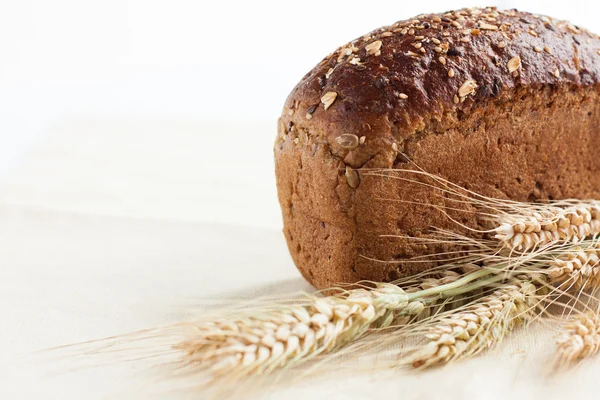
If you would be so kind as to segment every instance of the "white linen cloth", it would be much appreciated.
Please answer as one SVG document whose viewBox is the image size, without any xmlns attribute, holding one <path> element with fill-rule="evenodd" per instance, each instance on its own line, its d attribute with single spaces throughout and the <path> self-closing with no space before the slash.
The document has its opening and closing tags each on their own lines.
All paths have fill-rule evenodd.
<svg viewBox="0 0 600 400">
<path fill-rule="evenodd" d="M 156 378 L 130 363 L 65 372 L 54 368 L 52 362 L 39 360 L 31 353 L 41 349 L 145 329 L 180 320 L 189 306 L 216 297 L 252 298 L 261 295 L 311 289 L 292 265 L 280 228 L 280 219 L 275 189 L 271 146 L 274 135 L 274 124 L 255 122 L 244 123 L 108 119 L 71 120 L 54 126 L 48 136 L 2 179 L 0 194 L 0 399 L 103 399 L 190 398 L 191 394 L 143 391 Z M 563 375 L 548 374 L 548 364 L 554 352 L 554 335 L 544 324 L 537 324 L 512 336 L 500 347 L 474 359 L 427 372 L 381 371 L 343 378 L 310 380 L 300 385 L 265 392 L 265 397 L 276 399 L 396 399 L 546 399 L 584 396 L 597 397 L 597 380 L 600 373 L 600 358 Z"/>
</svg>

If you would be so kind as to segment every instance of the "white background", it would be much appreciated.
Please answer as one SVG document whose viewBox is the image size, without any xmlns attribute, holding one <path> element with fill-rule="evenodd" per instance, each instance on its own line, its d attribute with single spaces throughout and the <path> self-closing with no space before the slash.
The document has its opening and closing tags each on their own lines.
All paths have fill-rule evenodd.
<svg viewBox="0 0 600 400">
<path fill-rule="evenodd" d="M 286 96 L 298 80 L 324 56 L 340 45 L 379 26 L 422 13 L 474 5 L 496 4 L 504 8 L 514 7 L 563 18 L 600 32 L 600 5 L 596 2 L 572 1 L 426 1 L 303 1 L 109 0 L 97 1 L 65 0 L 2 0 L 0 8 L 0 178 L 17 165 L 23 154 L 42 138 L 73 121 L 86 120 L 72 129 L 82 136 L 97 122 L 121 131 L 140 129 L 133 121 L 164 126 L 187 123 L 189 131 L 201 137 L 202 146 L 186 150 L 205 160 L 202 175 L 209 181 L 222 181 L 224 187 L 233 183 L 255 187 L 254 193 L 249 193 L 253 213 L 231 213 L 231 207 L 242 207 L 231 199 L 236 193 L 227 188 L 200 199 L 210 206 L 230 197 L 229 209 L 196 214 L 198 219 L 255 224 L 272 227 L 280 227 L 279 213 L 275 210 L 271 146 L 275 133 L 275 122 Z M 260 124 L 260 129 L 244 129 L 245 123 Z M 168 143 L 167 128 L 158 133 Z M 226 180 L 244 170 L 243 178 Z M 39 203 L 52 203 L 51 199 L 40 197 Z"/>
<path fill-rule="evenodd" d="M 147 399 L 155 382 L 129 364 L 81 371 L 73 366 L 74 374 L 58 374 L 55 364 L 39 362 L 32 351 L 178 322 L 209 299 L 226 296 L 237 299 L 312 289 L 298 274 L 287 252 L 275 190 L 272 147 L 278 114 L 289 91 L 306 72 L 336 47 L 379 26 L 419 14 L 478 4 L 458 1 L 301 1 L 109 0 L 0 0 L 0 399 Z M 517 334 L 495 352 L 449 368 L 421 374 L 385 376 L 381 373 L 291 387 L 284 393 L 271 393 L 273 399 L 331 399 L 341 396 L 354 399 L 509 399 L 596 398 L 600 364 L 587 365 L 566 378 L 540 376 L 554 350 L 553 331 L 544 324 Z M 540 1 L 496 1 L 504 8 L 514 7 L 561 17 L 600 33 L 599 3 Z M 134 386 L 128 372 L 142 380 Z M 89 363 L 100 364 L 93 356 Z"/>
</svg>

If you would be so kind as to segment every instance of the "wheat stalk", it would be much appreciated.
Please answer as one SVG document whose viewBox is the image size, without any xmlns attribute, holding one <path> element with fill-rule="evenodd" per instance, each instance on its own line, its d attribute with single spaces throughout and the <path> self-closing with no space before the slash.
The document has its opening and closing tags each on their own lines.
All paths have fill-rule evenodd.
<svg viewBox="0 0 600 400">
<path fill-rule="evenodd" d="M 428 367 L 445 363 L 466 356 L 475 354 L 500 342 L 505 335 L 517 325 L 529 317 L 536 303 L 536 286 L 529 281 L 517 281 L 512 284 L 505 284 L 489 295 L 469 305 L 465 309 L 450 313 L 439 320 L 425 334 L 427 342 L 412 354 L 408 358 L 414 367 Z"/>
<path fill-rule="evenodd" d="M 563 325 L 564 330 L 557 342 L 559 360 L 564 363 L 570 363 L 592 356 L 599 352 L 600 348 L 600 316 L 597 312 L 589 311 L 584 313 L 572 316 Z"/>
<path fill-rule="evenodd" d="M 495 238 L 499 240 L 502 246 L 521 251 L 527 251 L 536 247 L 564 242 L 578 243 L 587 237 L 600 234 L 600 202 L 582 202 L 579 204 L 566 207 L 559 207 L 552 205 L 543 206 L 536 209 L 525 208 L 523 213 L 505 215 L 499 218 L 499 225 L 494 230 Z"/>
</svg>

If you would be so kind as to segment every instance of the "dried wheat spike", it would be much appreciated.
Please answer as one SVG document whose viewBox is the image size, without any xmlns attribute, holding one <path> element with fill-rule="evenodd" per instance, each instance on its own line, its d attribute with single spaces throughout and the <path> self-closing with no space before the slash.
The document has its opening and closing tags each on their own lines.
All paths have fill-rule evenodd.
<svg viewBox="0 0 600 400">
<path fill-rule="evenodd" d="M 600 317 L 595 312 L 589 312 L 570 317 L 564 325 L 564 331 L 562 335 L 558 340 L 558 350 L 559 360 L 563 362 L 569 363 L 589 357 L 597 353 L 600 349 Z"/>
<path fill-rule="evenodd" d="M 548 206 L 546 210 L 532 212 L 528 215 L 510 215 L 500 218 L 499 226 L 494 229 L 496 239 L 500 240 L 503 246 L 520 251 L 527 251 L 542 245 L 564 242 L 578 243 L 587 237 L 600 234 L 600 206 L 594 202 L 582 202 L 582 205 L 566 207 Z"/>
<path fill-rule="evenodd" d="M 561 256 L 551 261 L 548 273 L 552 284 L 559 284 L 567 281 L 572 285 L 574 289 L 586 289 L 592 287 L 600 287 L 600 242 L 594 241 L 591 245 L 584 249 L 578 246 Z"/>
<path fill-rule="evenodd" d="M 535 303 L 536 285 L 526 281 L 518 281 L 514 284 L 504 285 L 487 296 L 461 310 L 443 318 L 425 334 L 428 342 L 411 357 L 412 365 L 416 367 L 428 367 L 446 363 L 452 360 L 475 354 L 496 344 L 515 326 L 528 318 Z"/>
<path fill-rule="evenodd" d="M 261 373 L 273 368 L 282 367 L 291 362 L 296 364 L 322 353 L 331 351 L 361 336 L 371 327 L 384 327 L 390 325 L 396 316 L 410 314 L 419 314 L 425 306 L 421 301 L 409 301 L 407 294 L 398 286 L 381 283 L 373 290 L 356 289 L 348 291 L 345 295 L 309 298 L 309 303 L 302 305 L 292 305 L 235 319 L 225 319 L 207 323 L 197 326 L 193 338 L 178 346 L 187 354 L 187 361 L 198 364 L 202 367 L 208 366 L 215 374 L 236 371 L 243 373 Z"/>
</svg>

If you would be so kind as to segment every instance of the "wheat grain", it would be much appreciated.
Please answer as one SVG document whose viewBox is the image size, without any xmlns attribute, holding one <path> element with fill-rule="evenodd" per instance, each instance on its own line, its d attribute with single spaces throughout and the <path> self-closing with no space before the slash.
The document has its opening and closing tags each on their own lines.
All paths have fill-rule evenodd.
<svg viewBox="0 0 600 400">
<path fill-rule="evenodd" d="M 590 311 L 585 313 L 580 314 L 570 317 L 564 324 L 564 332 L 558 340 L 558 352 L 559 360 L 564 363 L 571 363 L 591 356 L 599 352 L 600 348 L 600 316 L 595 312 Z"/>
<path fill-rule="evenodd" d="M 184 342 L 179 348 L 185 352 L 188 361 L 210 365 L 213 372 L 222 373 L 234 370 L 261 373 L 271 368 L 280 367 L 291 362 L 297 363 L 322 353 L 331 351 L 361 336 L 373 325 L 380 327 L 388 326 L 397 315 L 420 313 L 425 306 L 419 301 L 410 301 L 406 293 L 398 286 L 381 283 L 374 290 L 356 289 L 348 291 L 342 296 L 314 297 L 309 298 L 308 304 L 284 307 L 261 315 L 257 315 L 236 319 L 227 319 L 206 323 L 198 326 L 193 338 Z"/>
<path fill-rule="evenodd" d="M 494 229 L 495 238 L 499 240 L 503 246 L 520 251 L 527 251 L 539 246 L 567 242 L 577 243 L 588 237 L 600 234 L 600 202 L 581 202 L 581 204 L 567 207 L 559 207 L 551 205 L 529 212 L 525 208 L 525 214 L 507 215 L 499 218 L 499 225 Z"/>
<path fill-rule="evenodd" d="M 574 289 L 583 290 L 589 288 L 600 287 L 600 241 L 594 241 L 585 248 L 577 246 L 570 249 L 562 255 L 556 258 L 550 262 L 550 267 L 548 270 L 548 274 L 552 283 L 557 284 L 568 282 Z"/>
<path fill-rule="evenodd" d="M 427 341 L 425 345 L 414 352 L 409 358 L 414 367 L 427 367 L 446 363 L 452 360 L 477 353 L 501 341 L 505 334 L 528 317 L 535 303 L 536 285 L 526 281 L 518 281 L 514 284 L 506 284 L 496 290 L 491 294 L 468 306 L 464 309 L 445 316 L 434 325 L 425 335 Z"/>
</svg>

